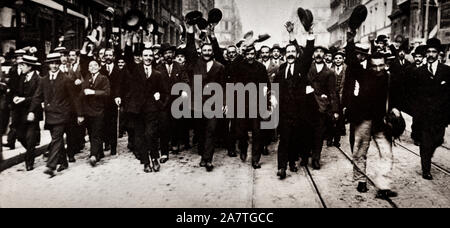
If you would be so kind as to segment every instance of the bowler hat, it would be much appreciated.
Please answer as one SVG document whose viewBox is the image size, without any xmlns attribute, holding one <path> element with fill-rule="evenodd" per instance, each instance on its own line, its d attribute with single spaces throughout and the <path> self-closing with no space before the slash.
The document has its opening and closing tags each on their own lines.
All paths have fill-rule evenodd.
<svg viewBox="0 0 450 228">
<path fill-rule="evenodd" d="M 184 48 L 177 48 L 175 52 L 176 57 L 178 55 L 186 55 L 185 50 Z"/>
<path fill-rule="evenodd" d="M 210 11 L 209 10 L 208 19 L 208 23 L 212 24 L 217 23 L 218 23 L 222 20 L 223 16 L 223 14 L 221 10 L 216 8 L 215 8 Z"/>
<path fill-rule="evenodd" d="M 60 62 L 61 60 L 61 55 L 62 57 L 61 53 L 57 52 L 53 53 L 48 54 L 46 58 L 45 63 Z"/>
<path fill-rule="evenodd" d="M 419 54 L 420 55 L 424 56 L 426 52 L 427 46 L 425 45 L 421 45 L 417 47 L 413 53 L 413 56 L 415 56 Z"/>
<path fill-rule="evenodd" d="M 186 21 L 186 23 L 190 25 L 194 25 L 197 24 L 198 20 L 201 18 L 203 18 L 203 14 L 199 11 L 191 11 L 193 12 L 189 12 L 185 17 Z"/>
<path fill-rule="evenodd" d="M 362 5 L 358 5 L 353 11 L 351 16 L 349 20 L 349 28 L 353 31 L 357 30 L 367 18 L 368 14 L 368 10 L 367 10 L 366 6 Z"/>
<path fill-rule="evenodd" d="M 197 25 L 200 30 L 205 30 L 208 26 L 208 21 L 206 19 L 202 18 L 201 18 L 197 20 Z"/>
<path fill-rule="evenodd" d="M 339 55 L 344 56 L 342 57 L 346 57 L 345 51 L 343 50 L 339 50 L 334 53 L 333 54 L 333 58 Z"/>
<path fill-rule="evenodd" d="M 259 35 L 257 40 L 254 42 L 258 43 L 261 43 L 271 38 L 272 37 L 268 34 L 261 34 L 263 35 Z"/>
<path fill-rule="evenodd" d="M 432 38 L 428 40 L 427 41 L 427 46 L 426 44 L 427 49 L 431 48 L 435 48 L 436 50 L 441 51 L 442 49 L 442 45 L 440 40 L 436 38 Z"/>
<path fill-rule="evenodd" d="M 311 28 L 313 24 L 314 18 L 310 10 L 306 10 L 300 7 L 297 11 L 298 16 L 302 24 L 306 31 L 309 31 Z"/>
<path fill-rule="evenodd" d="M 317 46 L 313 49 L 316 50 L 321 49 L 326 53 L 330 52 L 329 51 L 329 49 L 323 46 Z"/>
<path fill-rule="evenodd" d="M 160 52 L 163 53 L 170 50 L 174 52 L 176 51 L 176 47 L 169 44 L 169 43 L 165 43 L 161 45 Z"/>
<path fill-rule="evenodd" d="M 366 46 L 368 45 L 357 44 L 356 46 L 355 44 L 355 52 L 362 54 L 369 55 L 370 47 Z"/>
<path fill-rule="evenodd" d="M 387 42 L 388 38 L 386 35 L 379 35 L 376 40 L 375 42 L 378 43 L 383 42 Z"/>
</svg>

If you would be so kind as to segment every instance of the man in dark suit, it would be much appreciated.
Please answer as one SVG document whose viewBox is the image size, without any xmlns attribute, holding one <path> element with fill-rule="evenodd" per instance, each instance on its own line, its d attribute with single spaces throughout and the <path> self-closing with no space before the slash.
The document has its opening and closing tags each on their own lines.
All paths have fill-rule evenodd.
<svg viewBox="0 0 450 228">
<path fill-rule="evenodd" d="M 280 88 L 279 102 L 280 114 L 280 124 L 278 128 L 280 136 L 280 142 L 278 150 L 278 171 L 277 175 L 282 179 L 286 179 L 286 172 L 289 161 L 290 172 L 297 172 L 296 162 L 299 157 L 298 150 L 306 150 L 312 138 L 309 137 L 309 132 L 302 128 L 307 124 L 314 114 L 314 96 L 312 86 L 307 75 L 311 67 L 314 48 L 314 38 L 311 31 L 308 38 L 307 45 L 303 56 L 298 56 L 299 48 L 294 36 L 294 28 L 292 24 L 287 29 L 290 35 L 291 44 L 286 47 L 286 54 L 287 62 L 281 65 L 279 70 L 275 78 L 274 83 L 278 83 Z"/>
<path fill-rule="evenodd" d="M 37 57 L 28 56 L 24 56 L 23 59 L 18 62 L 22 71 L 18 84 L 18 86 L 13 95 L 14 111 L 17 118 L 17 134 L 19 142 L 26 148 L 26 157 L 25 155 L 26 170 L 30 171 L 34 169 L 35 152 L 35 148 L 38 143 L 37 141 L 38 137 L 37 135 L 39 128 L 39 121 L 43 120 L 42 112 L 42 108 L 37 108 L 35 112 L 36 118 L 30 122 L 27 119 L 28 112 L 30 108 L 32 99 L 38 87 L 40 78 L 35 69 L 39 65 Z"/>
<path fill-rule="evenodd" d="M 108 78 L 105 76 L 100 74 L 100 64 L 96 61 L 91 61 L 89 64 L 89 70 L 90 74 L 86 78 L 89 80 L 85 80 L 82 84 L 81 98 L 82 112 L 84 118 L 79 121 L 84 122 L 87 127 L 90 139 L 91 148 L 90 159 L 90 163 L 93 167 L 104 157 L 103 146 L 104 119 L 106 107 L 106 100 L 110 95 L 110 84 Z"/>
<path fill-rule="evenodd" d="M 427 41 L 426 52 L 427 63 L 419 68 L 415 71 L 416 79 L 410 90 L 415 92 L 411 99 L 410 103 L 414 119 L 417 120 L 418 127 L 417 131 L 420 142 L 420 147 L 423 178 L 428 180 L 432 180 L 431 167 L 432 158 L 436 150 L 444 141 L 445 130 L 450 122 L 450 67 L 443 64 L 439 63 L 438 59 L 439 51 L 443 50 L 440 40 L 433 38 Z"/>
<path fill-rule="evenodd" d="M 213 45 L 208 43 L 203 44 L 201 48 L 201 56 L 199 57 L 196 52 L 194 30 L 194 26 L 187 25 L 187 43 L 186 50 L 187 62 L 192 91 L 194 90 L 194 84 L 195 78 L 202 78 L 204 86 L 210 83 L 216 83 L 225 88 L 225 67 L 221 64 L 213 59 L 214 56 Z M 198 150 L 202 157 L 200 164 L 201 167 L 205 167 L 208 172 L 212 171 L 214 167 L 212 163 L 215 147 L 215 140 L 217 123 L 218 121 L 216 117 L 207 118 L 201 107 L 197 109 L 195 101 L 192 108 L 195 116 L 202 116 L 202 118 L 197 119 L 196 124 L 198 134 L 199 142 Z M 202 96 L 203 104 L 212 96 L 197 94 L 197 96 Z M 215 111 L 221 109 L 225 111 L 225 107 L 215 107 Z M 196 96 L 193 92 L 192 97 L 193 101 Z"/>
<path fill-rule="evenodd" d="M 255 117 L 249 116 L 253 109 L 258 110 L 257 112 L 259 115 L 259 109 L 258 105 L 254 105 L 256 102 L 250 99 L 250 96 L 245 95 L 245 110 L 240 110 L 245 112 L 244 118 L 235 118 L 234 130 L 236 137 L 239 142 L 240 157 L 243 162 L 246 162 L 248 151 L 248 143 L 249 137 L 248 132 L 252 131 L 252 165 L 255 170 L 261 168 L 260 161 L 264 146 L 263 140 L 264 140 L 261 128 L 261 120 L 260 116 Z M 253 84 L 256 85 L 256 91 L 250 91 L 250 93 L 257 93 L 257 99 L 262 92 L 259 89 L 260 84 L 265 84 L 267 90 L 269 91 L 270 85 L 269 77 L 266 69 L 264 65 L 256 61 L 256 50 L 254 46 L 249 46 L 244 50 L 245 60 L 240 63 L 241 64 L 236 65 L 231 76 L 232 83 L 237 84 L 242 84 L 245 86 Z M 267 97 L 267 91 L 265 95 Z"/>
<path fill-rule="evenodd" d="M 169 150 L 175 153 L 179 153 L 183 134 L 185 128 L 184 121 L 174 119 L 171 114 L 171 105 L 173 101 L 177 99 L 180 95 L 177 96 L 171 96 L 165 107 L 164 106 L 161 114 L 160 121 L 161 151 L 161 163 L 166 163 L 169 159 Z M 156 68 L 157 71 L 161 72 L 164 81 L 166 80 L 170 89 L 177 83 L 184 83 L 188 84 L 189 80 L 186 73 L 180 65 L 176 62 L 174 62 L 174 55 L 177 48 L 167 43 L 161 45 L 160 51 L 164 59 Z"/>
<path fill-rule="evenodd" d="M 115 54 L 113 49 L 106 49 L 104 57 L 105 59 L 105 65 L 101 67 L 100 73 L 108 77 L 110 84 L 111 92 L 110 96 L 107 100 L 106 104 L 105 119 L 105 133 L 104 137 L 105 145 L 105 151 L 111 150 L 111 155 L 117 155 L 117 127 L 118 109 L 122 104 L 122 99 L 124 96 L 123 84 L 128 76 L 123 74 L 127 71 L 121 71 L 115 62 Z"/>
<path fill-rule="evenodd" d="M 150 49 L 144 49 L 142 53 L 143 60 L 143 64 L 134 64 L 130 69 L 130 75 L 133 75 L 128 92 L 128 102 L 125 106 L 127 112 L 130 113 L 130 119 L 133 120 L 133 126 L 135 138 L 135 144 L 137 152 L 136 155 L 144 166 L 144 172 L 148 173 L 154 171 L 159 173 L 160 167 L 158 145 L 158 127 L 161 110 L 168 104 L 170 97 L 169 83 L 154 66 L 154 52 Z"/>
<path fill-rule="evenodd" d="M 38 112 L 43 102 L 44 104 L 46 129 L 50 130 L 52 138 L 49 148 L 50 152 L 49 158 L 47 162 L 47 169 L 44 173 L 53 177 L 58 164 L 61 164 L 57 171 L 60 172 L 68 168 L 68 164 L 64 146 L 64 133 L 66 133 L 68 138 L 72 137 L 70 130 L 74 122 L 79 120 L 74 120 L 74 116 L 81 118 L 81 109 L 78 100 L 78 95 L 74 89 L 72 82 L 59 68 L 61 53 L 52 53 L 47 56 L 46 64 L 48 62 L 50 71 L 47 76 L 40 79 L 39 86 L 34 96 L 29 111 L 28 120 L 32 122 L 35 118 L 36 109 Z M 73 154 L 68 157 L 73 157 Z"/>
<path fill-rule="evenodd" d="M 312 167 L 317 170 L 321 168 L 320 161 L 324 138 L 326 130 L 326 121 L 329 115 L 336 120 L 339 118 L 338 103 L 336 91 L 336 78 L 334 73 L 326 65 L 324 61 L 324 55 L 329 51 L 325 48 L 320 46 L 315 48 L 314 55 L 314 62 L 308 74 L 308 77 L 314 92 L 315 99 L 317 104 L 316 107 L 317 115 L 314 115 L 310 122 L 311 124 L 311 132 L 313 136 L 312 147 Z M 306 166 L 308 163 L 309 153 L 301 154 L 302 160 L 301 166 Z"/>
</svg>

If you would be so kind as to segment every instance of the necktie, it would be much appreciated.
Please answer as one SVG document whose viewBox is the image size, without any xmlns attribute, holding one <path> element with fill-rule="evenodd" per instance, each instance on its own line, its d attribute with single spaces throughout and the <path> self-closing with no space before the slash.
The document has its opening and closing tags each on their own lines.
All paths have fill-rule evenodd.
<svg viewBox="0 0 450 228">
<path fill-rule="evenodd" d="M 289 64 L 288 72 L 287 75 L 287 79 L 289 79 L 293 77 L 292 70 L 292 64 Z"/>
<path fill-rule="evenodd" d="M 429 66 L 429 71 L 434 77 L 434 72 L 433 71 L 431 63 Z"/>
<path fill-rule="evenodd" d="M 172 67 L 173 66 L 169 65 L 168 64 L 167 69 L 169 77 L 173 76 L 172 75 Z"/>
<path fill-rule="evenodd" d="M 150 67 L 146 67 L 146 71 L 145 69 L 146 73 L 146 75 L 147 79 L 150 78 L 151 72 Z"/>
</svg>

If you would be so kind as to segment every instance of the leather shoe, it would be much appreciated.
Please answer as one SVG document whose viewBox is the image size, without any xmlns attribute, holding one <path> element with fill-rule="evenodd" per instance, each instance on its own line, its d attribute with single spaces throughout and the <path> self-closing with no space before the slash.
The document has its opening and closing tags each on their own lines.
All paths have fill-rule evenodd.
<svg viewBox="0 0 450 228">
<path fill-rule="evenodd" d="M 284 180 L 286 177 L 286 170 L 284 169 L 280 169 L 277 174 L 278 177 L 279 175 L 280 179 L 280 180 Z"/>
<path fill-rule="evenodd" d="M 149 166 L 151 165 L 145 165 L 144 168 L 144 172 L 147 173 L 151 173 L 152 171 L 151 167 Z"/>
<path fill-rule="evenodd" d="M 265 147 L 262 153 L 262 155 L 267 156 L 270 154 L 268 147 Z"/>
<path fill-rule="evenodd" d="M 308 165 L 309 163 L 309 159 L 302 159 L 301 163 L 300 161 L 300 166 L 303 167 L 309 166 Z"/>
<path fill-rule="evenodd" d="M 161 160 L 160 158 L 160 163 L 162 164 L 166 163 L 169 159 L 168 156 L 162 156 Z"/>
<path fill-rule="evenodd" d="M 291 164 L 289 165 L 290 167 L 290 171 L 295 173 L 298 172 L 298 169 L 295 164 Z"/>
<path fill-rule="evenodd" d="M 1 144 L 5 147 L 11 148 L 10 149 L 10 150 L 14 150 L 15 149 L 15 145 L 11 144 Z"/>
<path fill-rule="evenodd" d="M 363 182 L 359 182 L 357 189 L 359 191 L 357 192 L 364 193 L 368 192 L 367 183 Z"/>
<path fill-rule="evenodd" d="M 96 166 L 97 160 L 95 156 L 91 156 L 89 160 L 91 166 L 94 167 Z"/>
<path fill-rule="evenodd" d="M 398 193 L 394 192 L 390 190 L 379 190 L 377 193 L 376 198 L 383 199 L 387 199 L 392 197 L 393 198 L 398 196 Z"/>
<path fill-rule="evenodd" d="M 111 146 L 109 145 L 105 145 L 104 151 L 110 151 L 111 150 Z"/>
<path fill-rule="evenodd" d="M 160 170 L 160 164 L 158 160 L 157 159 L 153 159 L 152 164 L 153 162 L 153 171 L 155 172 L 159 172 Z"/>
<path fill-rule="evenodd" d="M 207 163 L 206 162 L 202 160 L 199 165 L 201 167 L 206 167 Z"/>
<path fill-rule="evenodd" d="M 246 162 L 247 161 L 247 157 L 248 155 L 244 153 L 241 152 L 240 157 L 240 158 L 242 162 Z"/>
<path fill-rule="evenodd" d="M 112 148 L 111 151 L 111 156 L 113 156 L 117 155 L 117 149 L 116 148 Z"/>
<path fill-rule="evenodd" d="M 26 171 L 29 171 L 27 172 L 34 170 L 34 169 L 33 165 L 26 165 Z"/>
<path fill-rule="evenodd" d="M 429 173 L 424 173 L 423 175 L 423 179 L 428 180 L 433 180 L 433 176 Z"/>
<path fill-rule="evenodd" d="M 52 178 L 56 175 L 55 174 L 54 171 L 51 169 L 49 168 L 45 170 L 44 173 L 45 174 L 49 175 L 51 179 Z"/>
<path fill-rule="evenodd" d="M 261 164 L 258 162 L 254 162 L 252 165 L 254 169 L 261 169 Z"/>
<path fill-rule="evenodd" d="M 68 159 L 69 163 L 75 163 L 76 161 L 77 160 L 73 157 L 69 157 L 69 161 Z"/>
<path fill-rule="evenodd" d="M 317 160 L 313 160 L 312 163 L 312 168 L 315 170 L 320 170 L 321 168 L 320 161 Z"/>
<path fill-rule="evenodd" d="M 212 172 L 214 168 L 213 164 L 210 162 L 209 161 L 206 165 L 206 168 L 207 172 Z"/>
<path fill-rule="evenodd" d="M 69 168 L 68 167 L 67 165 L 60 165 L 58 169 L 57 168 L 57 172 L 61 172 Z"/>
<path fill-rule="evenodd" d="M 332 147 L 333 146 L 333 142 L 331 141 L 327 141 L 327 147 Z"/>
<path fill-rule="evenodd" d="M 234 157 L 232 158 L 237 157 L 237 153 L 234 151 L 228 151 L 228 156 L 230 157 Z"/>
</svg>

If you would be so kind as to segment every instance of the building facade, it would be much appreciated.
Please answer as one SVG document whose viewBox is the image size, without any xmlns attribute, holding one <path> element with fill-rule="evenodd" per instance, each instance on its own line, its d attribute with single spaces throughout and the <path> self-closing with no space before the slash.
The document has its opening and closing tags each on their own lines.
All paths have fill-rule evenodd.
<svg viewBox="0 0 450 228">
<path fill-rule="evenodd" d="M 184 0 L 183 3 L 183 15 L 185 15 L 190 12 L 196 10 L 202 12 L 205 18 L 207 17 L 209 11 L 214 8 L 215 5 L 215 1 L 213 0 Z M 220 1 L 222 0 L 217 0 Z"/>
<path fill-rule="evenodd" d="M 226 47 L 227 46 L 236 44 L 240 40 L 242 36 L 242 25 L 238 7 L 237 6 L 235 0 L 219 0 L 215 2 L 215 8 L 221 9 L 223 13 L 223 19 L 216 28 L 216 35 L 219 42 L 222 47 Z"/>
</svg>

